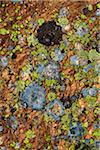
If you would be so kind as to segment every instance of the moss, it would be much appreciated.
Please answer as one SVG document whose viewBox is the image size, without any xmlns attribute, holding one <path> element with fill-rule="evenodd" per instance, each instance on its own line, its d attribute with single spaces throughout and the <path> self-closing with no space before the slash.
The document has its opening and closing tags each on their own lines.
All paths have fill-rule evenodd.
<svg viewBox="0 0 100 150">
<path fill-rule="evenodd" d="M 43 54 L 47 55 L 48 52 L 47 51 L 44 47 L 42 47 L 37 50 L 38 54 Z"/>
<path fill-rule="evenodd" d="M 62 41 L 61 43 L 60 41 L 60 48 L 59 46 L 60 50 L 62 50 L 66 48 L 66 44 Z"/>
<path fill-rule="evenodd" d="M 31 68 L 32 70 L 32 65 L 31 65 L 28 63 L 27 65 L 23 66 L 22 71 L 25 72 L 30 73 Z"/>
<path fill-rule="evenodd" d="M 51 101 L 55 99 L 56 99 L 56 94 L 53 92 L 49 92 L 48 95 L 48 100 Z"/>
<path fill-rule="evenodd" d="M 14 148 L 16 144 L 17 143 L 13 142 L 9 145 Z"/>
<path fill-rule="evenodd" d="M 3 85 L 3 81 L 1 79 L 0 81 L 0 89 L 2 89 Z"/>
<path fill-rule="evenodd" d="M 75 20 L 74 25 L 75 30 L 76 29 L 80 26 L 81 20 L 79 19 L 77 20 Z"/>
<path fill-rule="evenodd" d="M 78 53 L 79 57 L 87 59 L 88 57 L 88 52 L 84 50 L 82 50 L 78 51 Z"/>
<path fill-rule="evenodd" d="M 65 17 L 61 17 L 63 18 L 58 18 L 58 23 L 62 26 L 66 26 L 68 23 L 68 19 Z"/>
<path fill-rule="evenodd" d="M 12 25 L 12 29 L 14 29 L 14 30 L 18 29 L 19 25 L 15 23 L 15 24 Z"/>
<path fill-rule="evenodd" d="M 27 87 L 30 83 L 32 81 L 26 80 L 25 84 L 26 86 Z"/>
<path fill-rule="evenodd" d="M 80 72 L 79 72 L 74 75 L 76 80 L 80 80 L 84 77 L 82 77 Z"/>
<path fill-rule="evenodd" d="M 25 86 L 25 82 L 23 80 L 19 80 L 16 85 L 16 87 L 17 91 L 21 91 L 20 92 L 24 90 Z"/>
<path fill-rule="evenodd" d="M 100 132 L 99 128 L 95 130 L 94 129 L 93 136 L 98 137 L 100 137 Z"/>
<path fill-rule="evenodd" d="M 34 131 L 29 129 L 25 134 L 27 139 L 35 138 L 35 132 Z"/>
<path fill-rule="evenodd" d="M 33 24 L 32 23 L 28 23 L 28 26 L 31 30 L 33 28 Z"/>
<path fill-rule="evenodd" d="M 50 142 L 51 140 L 51 136 L 47 134 L 46 137 L 46 142 Z"/>
<path fill-rule="evenodd" d="M 37 21 L 40 27 L 45 21 L 43 18 L 39 18 Z"/>
<path fill-rule="evenodd" d="M 79 111 L 78 103 L 76 102 L 75 101 L 72 105 L 71 109 L 72 115 L 75 121 L 78 121 Z"/>
<path fill-rule="evenodd" d="M 47 148 L 47 150 L 51 150 L 51 146 L 49 145 Z"/>
<path fill-rule="evenodd" d="M 25 144 L 28 144 L 29 143 L 29 139 L 27 138 L 25 138 L 24 141 Z"/>
<path fill-rule="evenodd" d="M 3 35 L 9 34 L 9 30 L 5 29 L 6 28 L 1 28 L 0 30 L 0 34 Z"/>
<path fill-rule="evenodd" d="M 20 28 L 24 28 L 24 25 L 22 24 L 21 23 Z"/>
<path fill-rule="evenodd" d="M 88 103 L 90 107 L 95 107 L 96 103 L 96 99 L 98 99 L 96 97 L 88 96 L 85 98 Z"/>
<path fill-rule="evenodd" d="M 18 16 L 17 19 L 17 20 L 21 20 L 22 18 L 22 16 Z"/>
<path fill-rule="evenodd" d="M 37 51 L 33 51 L 30 53 L 34 56 L 37 56 L 38 54 L 38 52 Z"/>
<path fill-rule="evenodd" d="M 93 49 L 89 51 L 89 60 L 92 61 L 100 60 L 100 54 L 94 49 Z"/>
<path fill-rule="evenodd" d="M 75 148 L 75 144 L 72 144 L 69 148 L 69 150 L 74 150 Z"/>
<path fill-rule="evenodd" d="M 57 83 L 57 81 L 53 79 L 49 80 L 51 79 L 46 79 L 46 86 L 51 86 Z"/>
<path fill-rule="evenodd" d="M 38 79 L 39 78 L 39 74 L 35 71 L 31 74 L 32 79 L 35 80 L 33 79 Z"/>
<path fill-rule="evenodd" d="M 100 3 L 99 3 L 96 5 L 99 10 L 100 8 Z"/>
<path fill-rule="evenodd" d="M 85 128 L 89 127 L 88 126 L 88 122 L 84 122 L 83 124 L 82 122 L 82 126 Z"/>
<path fill-rule="evenodd" d="M 47 115 L 46 111 L 44 114 L 44 120 L 47 124 L 53 121 L 53 118 Z"/>
<path fill-rule="evenodd" d="M 88 6 L 88 10 L 91 11 L 93 10 L 93 7 L 90 3 Z"/>
<path fill-rule="evenodd" d="M 61 119 L 61 126 L 62 124 L 61 128 L 66 131 L 68 131 L 70 127 L 70 121 L 69 116 L 69 112 L 67 112 Z"/>
<path fill-rule="evenodd" d="M 0 24 L 2 22 L 2 18 L 0 18 Z"/>
<path fill-rule="evenodd" d="M 88 18 L 84 15 L 82 14 L 81 14 L 81 18 L 84 19 Z"/>
<path fill-rule="evenodd" d="M 32 149 L 32 143 L 27 143 L 26 147 L 29 147 L 27 148 Z"/>
<path fill-rule="evenodd" d="M 28 44 L 29 47 L 31 44 L 34 46 L 38 44 L 38 41 L 32 33 L 31 36 L 30 34 L 27 38 Z"/>
</svg>

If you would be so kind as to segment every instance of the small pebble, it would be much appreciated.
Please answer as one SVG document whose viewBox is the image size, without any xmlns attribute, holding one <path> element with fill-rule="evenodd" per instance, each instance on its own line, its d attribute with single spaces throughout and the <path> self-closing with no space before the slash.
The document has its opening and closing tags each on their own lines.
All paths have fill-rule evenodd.
<svg viewBox="0 0 100 150">
<path fill-rule="evenodd" d="M 100 16 L 100 9 L 97 9 L 96 12 L 96 16 Z"/>
<path fill-rule="evenodd" d="M 62 17 L 66 17 L 69 13 L 67 8 L 66 7 L 62 7 L 59 12 L 59 16 Z"/>
<path fill-rule="evenodd" d="M 77 30 L 76 34 L 80 36 L 81 37 L 82 37 L 86 34 L 88 33 L 88 28 L 83 28 L 81 25 Z"/>
<path fill-rule="evenodd" d="M 14 46 L 9 45 L 8 48 L 8 50 L 13 50 Z"/>
<path fill-rule="evenodd" d="M 6 147 L 3 146 L 2 148 L 1 146 L 1 150 L 6 150 Z"/>
<path fill-rule="evenodd" d="M 83 13 L 84 15 L 88 15 L 90 11 L 89 11 L 87 7 L 83 8 Z"/>
<path fill-rule="evenodd" d="M 71 28 L 70 24 L 69 24 L 67 25 L 66 25 L 64 29 L 65 31 L 69 31 Z"/>
<path fill-rule="evenodd" d="M 8 65 L 8 61 L 7 57 L 3 56 L 0 58 L 0 65 L 4 67 L 6 67 Z"/>
<path fill-rule="evenodd" d="M 96 88 L 90 88 L 89 91 L 89 95 L 94 96 L 96 96 L 97 92 Z"/>
<path fill-rule="evenodd" d="M 75 56 L 71 56 L 70 59 L 71 63 L 75 65 L 79 65 L 79 59 L 77 55 L 73 55 Z"/>
<path fill-rule="evenodd" d="M 4 131 L 3 130 L 3 126 L 1 124 L 0 126 L 0 132 Z"/>
</svg>

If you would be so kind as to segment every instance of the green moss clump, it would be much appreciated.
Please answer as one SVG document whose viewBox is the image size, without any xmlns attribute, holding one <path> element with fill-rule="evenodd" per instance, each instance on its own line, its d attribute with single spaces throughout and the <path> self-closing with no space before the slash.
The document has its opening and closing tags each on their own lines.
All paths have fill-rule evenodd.
<svg viewBox="0 0 100 150">
<path fill-rule="evenodd" d="M 55 99 L 56 99 L 56 94 L 53 92 L 49 92 L 48 95 L 48 100 L 51 101 Z"/>
<path fill-rule="evenodd" d="M 25 86 L 25 81 L 21 80 L 20 79 L 17 83 L 16 87 L 17 91 L 23 92 L 22 91 L 24 90 Z"/>
<path fill-rule="evenodd" d="M 0 34 L 3 35 L 9 34 L 9 30 L 5 29 L 6 28 L 1 28 L 0 30 Z"/>
<path fill-rule="evenodd" d="M 34 131 L 29 129 L 25 134 L 27 139 L 31 139 L 35 137 L 35 132 Z"/>
<path fill-rule="evenodd" d="M 70 123 L 69 114 L 70 112 L 67 111 L 65 115 L 61 118 L 61 126 L 62 124 L 61 129 L 62 129 L 66 131 L 68 131 L 70 127 Z"/>
<path fill-rule="evenodd" d="M 43 18 L 39 18 L 37 21 L 40 27 L 45 21 Z"/>
</svg>

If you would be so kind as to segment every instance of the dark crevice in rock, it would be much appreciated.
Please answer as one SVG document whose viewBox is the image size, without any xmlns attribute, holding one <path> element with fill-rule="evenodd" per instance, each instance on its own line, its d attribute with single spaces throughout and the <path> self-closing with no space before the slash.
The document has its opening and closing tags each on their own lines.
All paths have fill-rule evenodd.
<svg viewBox="0 0 100 150">
<path fill-rule="evenodd" d="M 55 21 L 47 21 L 49 22 L 44 22 L 39 28 L 37 31 L 37 37 L 40 43 L 45 45 L 48 46 L 56 44 L 59 44 L 62 39 L 62 33 L 63 35 L 62 31 L 62 27 L 58 25 L 57 25 Z"/>
</svg>

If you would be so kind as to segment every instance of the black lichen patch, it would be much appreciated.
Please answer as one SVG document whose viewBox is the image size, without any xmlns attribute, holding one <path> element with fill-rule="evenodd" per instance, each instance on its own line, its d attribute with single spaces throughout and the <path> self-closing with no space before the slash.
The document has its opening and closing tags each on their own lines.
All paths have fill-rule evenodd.
<svg viewBox="0 0 100 150">
<path fill-rule="evenodd" d="M 74 102 L 78 99 L 79 96 L 77 95 L 71 95 L 73 96 L 63 97 L 61 98 L 61 102 L 62 102 L 65 108 L 70 108 Z"/>
<path fill-rule="evenodd" d="M 60 44 L 59 43 L 62 39 L 62 33 L 63 35 L 62 31 L 62 27 L 58 25 L 57 25 L 55 21 L 47 21 L 49 22 L 44 22 L 39 28 L 37 31 L 37 37 L 40 43 L 45 45 L 48 46 L 56 44 Z"/>
<path fill-rule="evenodd" d="M 83 13 L 84 15 L 88 15 L 90 11 L 89 12 L 88 8 L 83 8 Z"/>
<path fill-rule="evenodd" d="M 92 148 L 88 147 L 90 146 L 85 143 L 80 143 L 80 142 L 75 146 L 75 150 L 90 150 Z"/>
<path fill-rule="evenodd" d="M 61 101 L 63 104 L 65 108 L 70 108 L 72 105 L 72 103 L 69 96 L 67 97 L 62 97 Z"/>
</svg>

